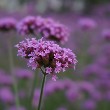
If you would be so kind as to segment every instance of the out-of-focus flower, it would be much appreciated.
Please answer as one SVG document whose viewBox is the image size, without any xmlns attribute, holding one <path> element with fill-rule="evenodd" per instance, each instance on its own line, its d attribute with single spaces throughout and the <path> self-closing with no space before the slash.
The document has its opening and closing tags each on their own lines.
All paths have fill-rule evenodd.
<svg viewBox="0 0 110 110">
<path fill-rule="evenodd" d="M 43 26 L 41 30 L 41 34 L 44 35 L 42 36 L 49 40 L 53 40 L 63 44 L 68 40 L 69 35 L 69 31 L 67 27 L 51 19 L 47 18 L 48 19 L 44 19 L 43 24 Z"/>
<path fill-rule="evenodd" d="M 98 79 L 94 81 L 95 86 L 103 93 L 109 90 L 110 90 L 110 78 L 109 77 L 106 79 Z"/>
<path fill-rule="evenodd" d="M 44 94 L 47 96 L 53 94 L 55 92 L 59 91 L 64 90 L 64 85 L 62 80 L 60 80 L 56 82 L 50 81 L 49 80 L 45 86 L 45 89 Z"/>
<path fill-rule="evenodd" d="M 29 34 L 35 35 L 39 35 L 37 36 L 41 35 L 45 38 L 49 40 L 53 40 L 58 42 L 61 43 L 65 43 L 68 39 L 69 35 L 69 31 L 67 27 L 57 22 L 56 22 L 53 20 L 49 18 L 44 18 L 37 16 L 39 17 L 29 16 L 23 19 L 23 20 L 18 23 L 17 28 L 18 32 L 23 35 L 31 35 Z"/>
<path fill-rule="evenodd" d="M 52 75 L 52 79 L 56 80 L 56 74 L 62 71 L 64 72 L 66 69 L 67 68 L 75 67 L 75 66 L 77 62 L 75 54 L 69 49 L 63 48 L 62 48 L 58 45 L 51 41 L 46 41 L 42 39 L 38 40 L 38 41 L 34 38 L 33 37 L 30 41 L 30 39 L 26 39 L 26 41 L 23 41 L 16 45 L 16 46 L 18 49 L 18 53 L 17 55 L 25 58 L 28 59 L 28 66 L 32 67 L 32 69 L 41 68 L 43 67 L 46 74 L 50 74 Z"/>
<path fill-rule="evenodd" d="M 74 86 L 75 88 L 76 84 L 76 83 L 69 79 L 65 79 L 62 83 L 63 83 L 65 90 L 72 89 L 70 88 Z"/>
<path fill-rule="evenodd" d="M 82 97 L 79 96 L 81 96 L 79 92 L 79 87 L 76 86 L 78 85 L 73 85 L 75 86 L 71 86 L 71 88 L 66 91 L 66 95 L 67 99 L 71 102 L 74 102 Z M 73 88 L 74 88 L 74 89 L 73 90 Z"/>
<path fill-rule="evenodd" d="M 86 81 L 82 81 L 79 83 L 80 95 L 81 93 L 84 98 L 88 97 L 86 98 L 91 97 L 92 99 L 99 100 L 101 99 L 101 95 L 96 88 L 95 85 L 90 82 Z"/>
<path fill-rule="evenodd" d="M 39 31 L 36 29 L 40 28 L 40 19 L 41 20 L 40 18 L 37 24 L 36 19 L 36 17 L 32 16 L 28 16 L 26 17 L 20 21 L 17 25 L 17 31 L 22 35 L 32 35 L 30 34 L 34 35 L 38 33 L 37 31 Z M 36 26 L 38 25 L 39 27 Z M 38 24 L 38 23 L 39 23 L 39 24 Z"/>
<path fill-rule="evenodd" d="M 29 70 L 25 69 L 22 69 L 18 68 L 20 69 L 15 69 L 15 73 L 18 78 L 23 79 L 32 79 L 33 77 L 33 72 Z"/>
<path fill-rule="evenodd" d="M 14 103 L 14 96 L 12 92 L 9 88 L 1 88 L 0 91 L 0 100 L 4 102 L 5 103 L 11 104 Z"/>
<path fill-rule="evenodd" d="M 93 19 L 87 18 L 83 18 L 79 20 L 78 23 L 81 29 L 87 30 L 91 29 L 94 29 L 97 25 L 97 24 Z"/>
<path fill-rule="evenodd" d="M 93 93 L 91 92 L 95 90 L 95 89 L 94 85 L 91 83 L 87 81 L 82 81 L 80 82 L 79 83 L 80 89 L 82 92 L 89 93 Z"/>
<path fill-rule="evenodd" d="M 102 35 L 105 40 L 110 41 L 110 29 L 106 29 L 102 31 Z"/>
<path fill-rule="evenodd" d="M 2 18 L 4 19 L 0 19 L 0 31 L 3 32 L 11 31 L 16 29 L 16 25 L 17 21 L 13 18 Z"/>
<path fill-rule="evenodd" d="M 96 104 L 95 100 L 89 99 L 90 100 L 85 100 L 87 101 L 83 102 L 83 108 L 86 110 L 94 110 L 96 108 Z"/>
<path fill-rule="evenodd" d="M 4 86 L 5 84 L 5 86 L 8 85 L 12 85 L 12 80 L 11 76 L 5 73 L 4 71 L 0 70 L 0 84 Z"/>
<path fill-rule="evenodd" d="M 40 94 L 40 90 L 38 89 L 36 89 L 34 93 L 33 102 L 33 107 L 37 107 L 38 105 Z"/>
<path fill-rule="evenodd" d="M 103 67 L 96 63 L 94 64 L 93 64 L 86 66 L 86 68 L 84 70 L 84 77 L 89 80 L 94 80 L 94 79 L 103 77 L 106 73 L 108 71 L 106 69 L 102 68 Z M 105 74 L 104 75 L 104 73 L 105 73 Z"/>
</svg>

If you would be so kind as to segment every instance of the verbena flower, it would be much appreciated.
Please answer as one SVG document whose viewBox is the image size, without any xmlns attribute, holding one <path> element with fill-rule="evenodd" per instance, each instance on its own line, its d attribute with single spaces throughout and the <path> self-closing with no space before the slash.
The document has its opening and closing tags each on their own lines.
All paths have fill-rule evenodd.
<svg viewBox="0 0 110 110">
<path fill-rule="evenodd" d="M 11 90 L 9 89 L 11 88 L 5 87 L 3 88 L 1 88 L 0 91 L 0 100 L 5 103 L 11 104 L 14 103 L 14 96 Z"/>
<path fill-rule="evenodd" d="M 26 80 L 34 78 L 33 77 L 33 72 L 29 70 L 26 69 L 16 68 L 14 71 L 17 77 L 17 78 L 22 79 L 26 79 Z"/>
<path fill-rule="evenodd" d="M 69 31 L 68 28 L 60 23 L 53 20 L 49 18 L 43 20 L 43 25 L 40 33 L 47 39 L 56 41 L 63 44 L 64 43 L 68 40 L 69 35 Z"/>
<path fill-rule="evenodd" d="M 3 71 L 4 70 L 0 70 L 0 85 L 5 86 L 3 85 L 7 86 L 11 86 L 13 82 L 11 76 Z"/>
<path fill-rule="evenodd" d="M 92 19 L 88 18 L 83 18 L 79 20 L 78 23 L 81 29 L 88 30 L 89 29 L 93 29 L 97 26 L 96 22 Z"/>
<path fill-rule="evenodd" d="M 17 25 L 17 31 L 22 35 L 28 35 L 32 34 L 35 35 L 37 31 L 36 17 L 32 16 L 28 16 L 26 17 L 20 21 Z"/>
<path fill-rule="evenodd" d="M 26 41 L 23 41 L 16 45 L 16 46 L 18 49 L 18 54 L 16 55 L 26 58 L 28 61 L 28 66 L 32 67 L 32 69 L 43 68 L 46 74 L 50 74 L 52 75 L 52 79 L 55 80 L 56 80 L 56 73 L 58 73 L 62 71 L 64 72 L 67 69 L 65 68 L 69 68 L 74 67 L 74 69 L 77 62 L 75 54 L 70 49 L 62 48 L 58 45 L 56 44 L 52 41 L 46 41 L 42 39 L 38 40 L 38 41 L 34 38 L 31 39 L 26 39 Z"/>
<path fill-rule="evenodd" d="M 23 19 L 23 20 L 18 23 L 17 28 L 18 32 L 23 35 L 43 35 L 44 37 L 45 38 L 49 40 L 54 40 L 60 43 L 65 43 L 68 39 L 69 35 L 68 28 L 65 26 L 57 22 L 56 22 L 53 20 L 49 18 L 44 18 L 37 16 L 39 17 L 29 16 Z"/>
<path fill-rule="evenodd" d="M 4 32 L 11 31 L 16 29 L 16 25 L 17 21 L 13 18 L 2 18 L 4 19 L 0 19 L 0 31 Z"/>
<path fill-rule="evenodd" d="M 95 110 L 96 106 L 96 104 L 95 100 L 89 99 L 83 102 L 83 108 L 86 110 Z"/>
<path fill-rule="evenodd" d="M 65 89 L 64 86 L 64 82 L 61 80 L 60 80 L 56 82 L 50 81 L 49 80 L 45 86 L 45 88 L 44 92 L 45 96 L 48 96 L 58 91 L 61 91 Z"/>
<path fill-rule="evenodd" d="M 103 29 L 102 35 L 105 40 L 110 41 L 110 29 L 105 29 L 104 31 Z"/>
</svg>

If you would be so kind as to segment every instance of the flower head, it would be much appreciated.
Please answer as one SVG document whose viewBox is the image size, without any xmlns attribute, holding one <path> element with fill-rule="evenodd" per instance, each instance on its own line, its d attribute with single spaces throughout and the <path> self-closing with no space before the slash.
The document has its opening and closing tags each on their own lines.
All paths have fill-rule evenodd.
<svg viewBox="0 0 110 110">
<path fill-rule="evenodd" d="M 41 36 L 42 34 L 45 38 L 49 40 L 53 40 L 61 43 L 65 43 L 68 39 L 69 35 L 69 32 L 67 31 L 69 31 L 67 27 L 49 18 L 47 18 L 43 20 L 43 24 L 40 34 L 41 32 Z"/>
<path fill-rule="evenodd" d="M 0 90 L 0 100 L 4 102 L 5 103 L 12 104 L 14 101 L 14 96 L 11 90 L 10 89 L 10 88 L 5 87 L 1 89 Z"/>
<path fill-rule="evenodd" d="M 20 21 L 17 25 L 17 29 L 20 34 L 22 35 L 35 34 L 37 31 L 36 21 L 36 17 L 32 16 L 28 16 L 26 17 Z"/>
<path fill-rule="evenodd" d="M 102 35 L 103 36 L 105 40 L 110 41 L 110 29 L 105 29 L 107 30 L 103 30 Z"/>
<path fill-rule="evenodd" d="M 94 100 L 90 99 L 89 99 L 84 102 L 83 103 L 83 108 L 86 110 L 94 110 L 96 107 L 96 102 Z"/>
<path fill-rule="evenodd" d="M 80 27 L 85 30 L 92 29 L 94 29 L 96 26 L 97 25 L 95 21 L 89 18 L 82 18 L 84 19 L 80 19 L 79 22 L 78 22 Z"/>
<path fill-rule="evenodd" d="M 13 82 L 11 76 L 3 71 L 1 69 L 0 71 L 0 85 L 5 86 L 3 85 L 7 86 L 5 85 L 9 86 L 12 85 Z"/>
<path fill-rule="evenodd" d="M 22 79 L 32 79 L 33 77 L 33 72 L 29 70 L 25 69 L 16 68 L 14 71 L 17 77 L 17 78 Z"/>
<path fill-rule="evenodd" d="M 23 41 L 16 45 L 16 46 L 18 49 L 18 56 L 20 56 L 26 58 L 28 61 L 28 66 L 31 66 L 33 70 L 34 69 L 39 68 L 44 68 L 44 70 L 46 73 L 47 74 L 52 74 L 53 78 L 54 79 L 56 75 L 55 74 L 66 70 L 66 68 L 71 68 L 73 64 L 73 66 L 74 68 L 77 62 L 75 54 L 69 49 L 63 48 L 62 48 L 58 45 L 56 44 L 52 41 L 46 41 L 42 39 L 38 40 L 38 41 L 34 38 L 31 39 L 26 39 L 26 41 Z"/>
<path fill-rule="evenodd" d="M 7 31 L 11 31 L 16 29 L 16 20 L 13 18 L 3 18 L 5 19 L 0 19 L 0 31 L 4 31 L 3 32 Z"/>
<path fill-rule="evenodd" d="M 17 28 L 18 32 L 23 35 L 27 35 L 31 34 L 33 35 L 37 35 L 39 34 L 45 36 L 43 37 L 49 40 L 54 40 L 58 42 L 63 43 L 67 41 L 69 36 L 69 33 L 67 27 L 66 27 L 63 25 L 57 22 L 56 22 L 53 20 L 49 18 L 44 18 L 37 16 L 39 17 L 29 16 L 23 19 L 23 20 L 18 23 Z"/>
</svg>

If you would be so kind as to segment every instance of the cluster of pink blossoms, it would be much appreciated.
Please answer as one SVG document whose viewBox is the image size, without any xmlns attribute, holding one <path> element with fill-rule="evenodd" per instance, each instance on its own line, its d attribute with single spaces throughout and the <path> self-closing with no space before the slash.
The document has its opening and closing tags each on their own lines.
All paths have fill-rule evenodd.
<svg viewBox="0 0 110 110">
<path fill-rule="evenodd" d="M 102 31 L 102 36 L 103 36 L 105 40 L 110 41 L 110 29 L 106 29 Z"/>
<path fill-rule="evenodd" d="M 78 23 L 81 29 L 87 30 L 96 28 L 97 24 L 93 19 L 87 18 L 83 18 L 79 20 Z"/>
<path fill-rule="evenodd" d="M 63 48 L 62 48 L 58 45 L 56 44 L 52 41 L 46 41 L 42 39 L 38 40 L 37 40 L 34 38 L 30 39 L 26 39 L 26 41 L 23 41 L 16 45 L 16 46 L 18 49 L 18 56 L 24 57 L 24 58 L 28 59 L 28 66 L 33 67 L 31 68 L 35 70 L 37 68 L 43 68 L 46 74 L 51 74 L 53 79 L 54 81 L 56 77 L 56 73 L 58 73 L 62 71 L 65 71 L 66 68 L 76 67 L 75 66 L 77 62 L 75 54 L 69 49 Z"/>
<path fill-rule="evenodd" d="M 35 35 L 37 32 L 37 27 L 38 29 L 36 22 L 36 18 L 32 16 L 29 16 L 23 19 L 17 24 L 17 28 L 18 32 L 22 35 L 27 35 L 31 34 Z"/>
<path fill-rule="evenodd" d="M 39 35 L 39 34 L 43 36 L 45 36 L 43 37 L 49 40 L 54 40 L 61 43 L 64 43 L 68 40 L 69 34 L 68 30 L 69 31 L 67 27 L 57 22 L 56 22 L 50 18 L 44 18 L 37 16 L 39 17 L 29 16 L 25 18 L 20 22 L 18 23 L 17 28 L 18 32 L 23 35 L 28 35 L 30 34 L 35 35 Z"/>
<path fill-rule="evenodd" d="M 40 34 L 46 38 L 46 39 L 53 40 L 59 42 L 63 44 L 63 43 L 67 42 L 69 35 L 69 34 L 68 30 L 69 32 L 68 28 L 61 24 L 57 22 L 56 22 L 50 18 L 46 19 L 44 19 L 43 24 L 43 26 L 40 33 L 42 33 Z"/>
<path fill-rule="evenodd" d="M 0 31 L 9 31 L 17 29 L 16 28 L 16 20 L 13 18 L 3 18 L 5 19 L 0 19 Z"/>
</svg>

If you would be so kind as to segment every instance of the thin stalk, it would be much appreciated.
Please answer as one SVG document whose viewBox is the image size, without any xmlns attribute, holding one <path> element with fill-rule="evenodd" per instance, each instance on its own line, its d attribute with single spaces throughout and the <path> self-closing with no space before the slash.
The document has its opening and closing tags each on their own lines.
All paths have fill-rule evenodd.
<svg viewBox="0 0 110 110">
<path fill-rule="evenodd" d="M 16 107 L 19 108 L 20 103 L 19 102 L 18 91 L 16 79 L 15 75 L 13 71 L 14 66 L 13 59 L 12 48 L 11 43 L 11 39 L 7 42 L 9 43 L 8 47 L 9 51 L 8 49 L 9 53 L 9 64 L 10 70 L 12 77 L 13 84 L 13 88 L 15 95 L 15 99 Z"/>
<path fill-rule="evenodd" d="M 43 71 L 43 77 L 41 89 L 39 101 L 38 108 L 38 110 L 41 110 L 42 96 L 43 97 L 44 86 L 46 78 L 46 75 Z"/>
</svg>

